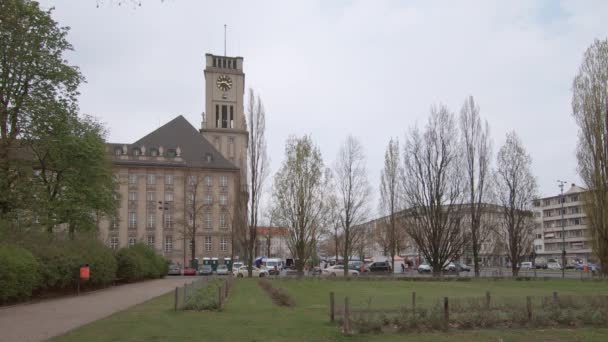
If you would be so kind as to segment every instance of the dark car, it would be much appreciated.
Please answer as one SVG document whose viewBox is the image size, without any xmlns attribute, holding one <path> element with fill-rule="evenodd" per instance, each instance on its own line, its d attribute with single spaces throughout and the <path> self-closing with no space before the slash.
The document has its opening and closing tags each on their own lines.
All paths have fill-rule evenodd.
<svg viewBox="0 0 608 342">
<path fill-rule="evenodd" d="M 213 273 L 213 269 L 211 265 L 202 265 L 199 270 L 198 273 L 200 275 L 212 275 Z"/>
<path fill-rule="evenodd" d="M 351 261 L 350 263 L 349 261 L 348 267 L 349 269 L 358 271 L 359 272 L 369 272 L 369 270 L 367 267 L 363 267 L 364 263 L 361 261 Z"/>
<path fill-rule="evenodd" d="M 175 265 L 171 264 L 173 265 L 169 265 L 168 274 L 169 275 L 181 275 L 181 270 L 179 266 Z"/>
<path fill-rule="evenodd" d="M 388 262 L 374 262 L 370 264 L 368 268 L 369 272 L 374 273 L 390 273 L 392 269 L 391 270 L 390 263 Z"/>
</svg>

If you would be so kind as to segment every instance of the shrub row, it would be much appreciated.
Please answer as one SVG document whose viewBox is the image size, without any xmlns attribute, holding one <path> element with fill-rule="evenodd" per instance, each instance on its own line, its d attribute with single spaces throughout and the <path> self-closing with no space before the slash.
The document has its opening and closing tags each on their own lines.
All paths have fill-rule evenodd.
<svg viewBox="0 0 608 342">
<path fill-rule="evenodd" d="M 185 301 L 184 309 L 189 310 L 194 310 L 198 311 L 207 310 L 215 310 L 220 309 L 220 305 L 219 300 L 217 293 L 219 287 L 223 284 L 224 280 L 218 278 L 208 281 L 202 286 L 194 291 L 192 294 L 188 295 Z"/>
<path fill-rule="evenodd" d="M 116 253 L 94 237 L 70 239 L 57 235 L 39 234 L 33 234 L 10 239 L 11 241 L 0 244 L 0 303 L 8 303 L 27 299 L 34 294 L 64 292 L 73 290 L 78 282 L 80 266 L 87 264 L 90 268 L 90 279 L 81 285 L 90 288 L 96 288 L 109 285 L 118 279 L 128 282 L 151 278 L 163 277 L 167 272 L 168 264 L 165 258 L 160 256 L 150 247 L 140 244 L 120 250 Z"/>
</svg>

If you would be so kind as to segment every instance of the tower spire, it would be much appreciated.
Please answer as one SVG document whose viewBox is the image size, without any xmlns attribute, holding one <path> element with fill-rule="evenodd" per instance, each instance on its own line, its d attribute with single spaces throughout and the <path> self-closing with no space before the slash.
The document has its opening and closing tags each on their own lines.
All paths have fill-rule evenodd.
<svg viewBox="0 0 608 342">
<path fill-rule="evenodd" d="M 224 24 L 224 56 L 226 56 L 226 34 L 227 26 L 228 25 Z"/>
</svg>

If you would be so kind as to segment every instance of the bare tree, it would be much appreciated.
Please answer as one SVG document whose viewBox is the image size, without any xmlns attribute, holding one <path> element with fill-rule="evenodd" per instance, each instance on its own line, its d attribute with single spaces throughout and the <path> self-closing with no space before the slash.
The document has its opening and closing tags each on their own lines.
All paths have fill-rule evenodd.
<svg viewBox="0 0 608 342">
<path fill-rule="evenodd" d="M 463 192 L 462 160 L 458 146 L 458 135 L 453 114 L 444 106 L 437 107 L 433 106 L 424 132 L 420 132 L 417 128 L 411 129 L 407 136 L 403 154 L 404 164 L 401 181 L 404 204 L 408 208 L 403 217 L 407 220 L 406 227 L 409 235 L 432 268 L 434 274 L 440 274 L 444 266 L 461 251 L 464 241 L 461 227 Z"/>
<path fill-rule="evenodd" d="M 529 253 L 533 237 L 532 231 L 534 226 L 533 217 L 531 209 L 532 203 L 537 194 L 537 186 L 536 181 L 531 171 L 531 165 L 532 161 L 516 134 L 512 132 L 507 134 L 506 142 L 499 151 L 497 157 L 497 169 L 495 177 L 497 194 L 502 208 L 503 227 L 506 231 L 507 248 L 512 267 L 512 272 L 514 276 L 518 275 L 520 258 Z"/>
<path fill-rule="evenodd" d="M 324 166 L 319 148 L 315 146 L 308 135 L 301 138 L 291 137 L 287 140 L 286 150 L 286 158 L 274 178 L 273 201 L 275 217 L 278 224 L 288 228 L 288 246 L 296 262 L 296 267 L 299 273 L 303 273 L 304 267 L 311 257 L 326 219 L 328 209 L 327 198 L 327 189 L 330 177 L 328 171 Z"/>
<path fill-rule="evenodd" d="M 608 196 L 605 196 L 608 192 L 608 40 L 596 41 L 586 50 L 583 62 L 573 83 L 573 93 L 572 104 L 573 114 L 579 127 L 579 140 L 577 153 L 579 174 L 589 190 L 583 195 L 585 211 L 592 239 L 594 253 L 602 265 L 608 265 Z M 602 267 L 601 271 L 604 276 L 608 276 L 608 267 Z"/>
<path fill-rule="evenodd" d="M 247 215 L 248 219 L 247 225 L 248 231 L 245 235 L 245 239 L 244 244 L 248 269 L 248 277 L 252 276 L 253 263 L 255 256 L 257 237 L 257 231 L 260 199 L 263 192 L 264 183 L 268 174 L 268 160 L 266 148 L 265 128 L 265 110 L 262 102 L 259 96 L 256 96 L 253 90 L 249 88 L 249 100 L 247 105 L 248 139 L 247 162 L 247 175 L 248 197 Z"/>
<path fill-rule="evenodd" d="M 489 187 L 488 175 L 490 167 L 491 151 L 491 145 L 489 133 L 489 126 L 487 122 L 482 123 L 479 113 L 479 108 L 476 104 L 472 96 L 469 96 L 465 102 L 461 110 L 460 117 L 461 136 L 463 141 L 465 168 L 467 180 L 466 192 L 469 201 L 468 208 L 470 219 L 469 233 L 474 265 L 475 276 L 479 277 L 480 273 L 479 256 L 481 247 L 488 237 L 489 230 L 482 224 L 483 210 L 484 203 L 488 197 Z"/>
<path fill-rule="evenodd" d="M 357 244 L 364 234 L 361 233 L 362 229 L 353 229 L 353 227 L 359 225 L 366 219 L 368 212 L 368 202 L 370 194 L 370 187 L 367 178 L 367 174 L 365 164 L 365 157 L 361 143 L 352 136 L 348 136 L 346 140 L 339 151 L 337 160 L 334 167 L 337 197 L 338 216 L 343 237 L 341 252 L 345 264 L 344 271 L 344 275 L 348 277 L 348 269 L 347 264 L 353 251 L 353 247 Z"/>
<path fill-rule="evenodd" d="M 391 258 L 391 266 L 393 267 L 395 263 L 395 256 L 398 252 L 398 241 L 396 212 L 400 209 L 399 196 L 398 197 L 399 185 L 399 178 L 401 171 L 399 153 L 399 143 L 397 139 L 394 140 L 391 138 L 386 150 L 385 155 L 384 167 L 381 172 L 380 195 L 380 206 L 382 213 L 388 215 L 388 223 L 385 230 L 386 233 L 384 241 L 388 242 L 388 248 Z"/>
<path fill-rule="evenodd" d="M 203 176 L 199 175 L 193 170 L 188 170 L 185 175 L 184 181 L 185 193 L 185 197 L 183 203 L 179 202 L 178 208 L 183 211 L 183 216 L 175 220 L 176 225 L 182 228 L 181 234 L 184 240 L 184 247 L 190 241 L 189 251 L 183 250 L 185 255 L 190 252 L 191 256 L 190 261 L 194 262 L 196 255 L 196 237 L 200 224 L 199 222 L 207 211 L 210 210 L 211 204 L 204 201 L 202 196 L 203 180 Z M 164 205 L 161 200 L 160 205 Z M 184 255 L 184 261 L 187 259 Z"/>
</svg>

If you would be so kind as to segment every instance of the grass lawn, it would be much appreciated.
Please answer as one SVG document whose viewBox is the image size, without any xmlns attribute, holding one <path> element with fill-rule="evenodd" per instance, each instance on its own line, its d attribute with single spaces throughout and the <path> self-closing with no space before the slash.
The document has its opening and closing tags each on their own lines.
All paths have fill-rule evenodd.
<svg viewBox="0 0 608 342">
<path fill-rule="evenodd" d="M 608 341 L 608 328 L 553 329 L 485 330 L 419 334 L 395 334 L 342 336 L 337 326 L 328 322 L 328 293 L 335 290 L 337 298 L 347 294 L 355 304 L 367 303 L 367 297 L 372 296 L 372 306 L 392 306 L 409 303 L 412 291 L 416 291 L 420 305 L 432 304 L 436 298 L 445 296 L 452 297 L 483 296 L 488 289 L 497 300 L 514 300 L 530 295 L 550 295 L 554 291 L 563 294 L 608 294 L 608 284 L 604 282 L 583 282 L 575 280 L 517 281 L 506 280 L 500 281 L 483 280 L 464 282 L 358 281 L 283 280 L 273 280 L 272 285 L 285 288 L 296 300 L 295 308 L 283 308 L 275 306 L 253 279 L 238 279 L 227 304 L 222 312 L 173 312 L 173 294 L 165 295 L 76 330 L 53 341 L 281 341 L 526 341 L 531 340 L 554 341 Z"/>
</svg>

